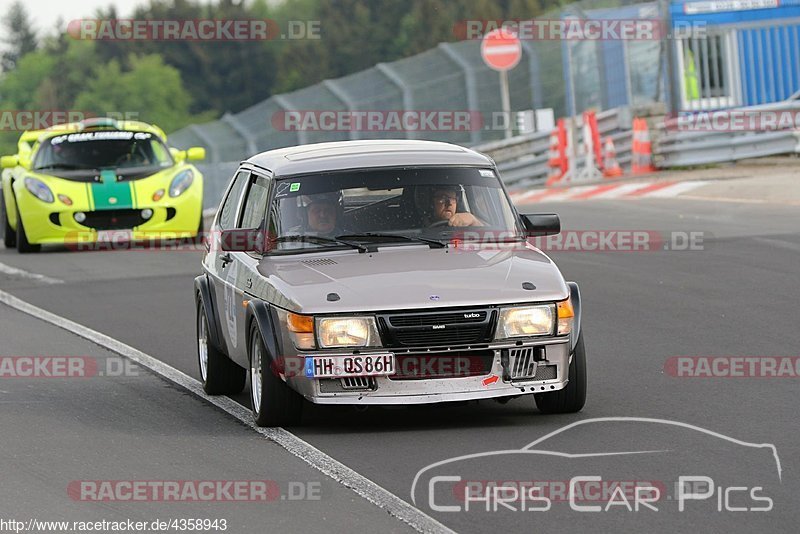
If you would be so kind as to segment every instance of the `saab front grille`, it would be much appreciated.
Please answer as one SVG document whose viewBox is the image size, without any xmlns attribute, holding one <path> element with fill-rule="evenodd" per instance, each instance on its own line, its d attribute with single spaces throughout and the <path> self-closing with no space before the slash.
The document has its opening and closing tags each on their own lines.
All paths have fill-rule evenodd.
<svg viewBox="0 0 800 534">
<path fill-rule="evenodd" d="M 497 312 L 489 309 L 467 309 L 432 312 L 418 312 L 382 314 L 377 317 L 386 347 L 456 346 L 465 346 L 486 343 L 492 340 Z"/>
<path fill-rule="evenodd" d="M 78 224 L 97 230 L 116 230 L 131 229 L 147 222 L 141 216 L 141 210 L 133 209 L 121 209 L 119 210 L 103 210 L 84 212 L 86 217 L 84 221 Z"/>
</svg>

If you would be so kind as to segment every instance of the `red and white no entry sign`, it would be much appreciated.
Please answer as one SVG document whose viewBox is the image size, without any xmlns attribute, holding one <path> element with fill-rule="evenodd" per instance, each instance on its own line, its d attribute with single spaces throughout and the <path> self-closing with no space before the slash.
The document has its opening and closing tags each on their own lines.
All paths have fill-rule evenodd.
<svg viewBox="0 0 800 534">
<path fill-rule="evenodd" d="M 521 58 L 522 53 L 520 40 L 514 32 L 503 28 L 498 28 L 486 34 L 482 40 L 481 49 L 482 56 L 487 65 L 493 69 L 500 71 L 505 71 L 513 68 L 517 65 Z"/>
</svg>

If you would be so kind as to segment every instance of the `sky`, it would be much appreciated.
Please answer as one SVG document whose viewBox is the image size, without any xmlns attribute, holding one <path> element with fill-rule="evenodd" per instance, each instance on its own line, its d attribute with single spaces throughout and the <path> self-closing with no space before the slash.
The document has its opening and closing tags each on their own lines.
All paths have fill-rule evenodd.
<svg viewBox="0 0 800 534">
<path fill-rule="evenodd" d="M 122 17 L 130 15 L 135 7 L 140 4 L 147 3 L 143 0 L 22 0 L 38 34 L 51 33 L 61 17 L 65 24 L 74 19 L 90 18 L 98 8 L 105 7 L 112 5 L 116 6 L 118 15 Z M 0 0 L 0 19 L 4 16 L 14 0 Z"/>
</svg>

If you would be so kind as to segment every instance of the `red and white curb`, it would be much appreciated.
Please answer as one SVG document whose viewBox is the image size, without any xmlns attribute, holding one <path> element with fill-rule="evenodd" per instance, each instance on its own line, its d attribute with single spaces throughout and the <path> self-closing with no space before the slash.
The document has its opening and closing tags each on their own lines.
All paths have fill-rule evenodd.
<svg viewBox="0 0 800 534">
<path fill-rule="evenodd" d="M 552 202 L 575 201 L 595 199 L 623 199 L 646 198 L 670 198 L 678 196 L 709 183 L 708 181 L 698 180 L 694 181 L 668 181 L 598 184 L 565 188 L 536 189 L 522 192 L 512 193 L 511 198 L 515 204 L 522 204 L 540 202 Z"/>
</svg>

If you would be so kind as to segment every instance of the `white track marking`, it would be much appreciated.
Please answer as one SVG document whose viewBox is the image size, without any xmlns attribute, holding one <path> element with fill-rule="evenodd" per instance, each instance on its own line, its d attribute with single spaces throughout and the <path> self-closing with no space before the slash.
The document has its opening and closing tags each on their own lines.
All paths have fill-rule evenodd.
<svg viewBox="0 0 800 534">
<path fill-rule="evenodd" d="M 63 280 L 52 278 L 41 274 L 33 273 L 2 263 L 0 263 L 0 273 L 6 274 L 15 277 L 33 280 L 47 284 L 59 284 L 63 283 Z"/>
<path fill-rule="evenodd" d="M 619 198 L 651 184 L 647 183 L 638 183 L 627 183 L 618 185 L 618 186 L 592 197 L 592 200 L 597 199 L 606 199 Z"/>
<path fill-rule="evenodd" d="M 283 428 L 262 428 L 255 425 L 250 411 L 226 396 L 208 396 L 203 390 L 199 381 L 147 354 L 106 335 L 40 308 L 0 290 L 0 303 L 71 332 L 100 346 L 121 355 L 175 383 L 201 398 L 225 411 L 247 426 L 266 437 L 305 462 L 419 532 L 451 533 L 455 532 L 402 499 L 311 445 Z"/>
<path fill-rule="evenodd" d="M 678 196 L 684 193 L 705 185 L 709 182 L 706 181 L 683 181 L 646 194 L 642 197 L 649 198 L 669 198 Z"/>
</svg>

